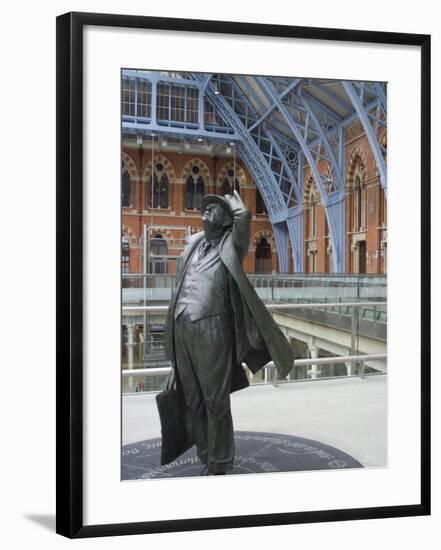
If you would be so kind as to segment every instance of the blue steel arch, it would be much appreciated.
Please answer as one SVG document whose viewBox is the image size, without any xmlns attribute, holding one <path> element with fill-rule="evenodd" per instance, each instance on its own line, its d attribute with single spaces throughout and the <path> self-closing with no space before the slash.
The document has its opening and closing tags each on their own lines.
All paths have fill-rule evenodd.
<svg viewBox="0 0 441 550">
<path fill-rule="evenodd" d="M 252 134 L 259 125 L 264 127 L 279 155 L 289 167 L 293 166 L 291 172 L 292 189 L 295 189 L 297 198 L 297 204 L 288 208 L 288 215 L 284 225 L 280 224 L 274 228 L 280 233 L 283 232 L 284 241 L 280 246 L 286 246 L 287 240 L 286 232 L 287 230 L 291 244 L 291 250 L 293 259 L 294 271 L 302 272 L 304 268 L 303 241 L 303 156 L 297 145 L 284 134 L 269 125 L 267 127 L 266 122 L 269 116 L 276 110 L 276 106 L 273 104 L 266 108 L 246 78 L 235 76 L 235 80 L 239 81 L 240 85 L 239 88 L 244 88 L 249 96 L 253 98 L 259 110 L 254 109 L 257 119 L 248 129 Z M 287 85 L 286 93 L 295 88 L 301 79 L 296 79 Z M 258 115 L 258 111 L 262 112 L 262 115 Z M 248 100 L 252 109 L 254 108 Z"/>
<path fill-rule="evenodd" d="M 235 101 L 229 102 L 225 87 L 228 86 L 229 90 L 235 89 L 229 81 L 213 81 L 204 82 L 206 94 L 211 101 L 216 103 L 222 115 L 240 138 L 237 147 L 238 152 L 250 170 L 265 201 L 274 230 L 278 253 L 280 271 L 288 271 L 288 248 L 287 243 L 291 235 L 286 225 L 288 217 L 288 205 L 280 184 L 283 178 L 287 179 L 281 171 L 279 164 L 290 174 L 283 158 L 277 158 L 277 149 L 268 135 L 264 135 L 260 128 L 256 129 L 257 133 L 253 136 L 247 129 L 249 119 L 255 120 L 255 114 L 249 109 L 249 105 L 244 102 L 244 98 L 238 95 Z M 195 80 L 202 82 L 202 75 L 194 75 Z M 264 139 L 268 142 L 266 148 L 262 151 Z M 299 251 L 299 242 L 291 249 Z M 239 101 L 243 102 L 243 108 L 239 110 Z M 298 254 L 298 261 L 302 261 L 301 254 Z M 231 94 L 230 99 L 235 97 Z"/>
<path fill-rule="evenodd" d="M 362 125 L 371 148 L 377 165 L 380 176 L 380 181 L 385 194 L 387 193 L 387 175 L 385 157 L 385 152 L 382 148 L 378 140 L 378 126 L 386 126 L 386 113 L 387 105 L 385 89 L 383 83 L 356 82 L 342 81 L 342 85 L 353 105 Z M 364 99 L 370 95 L 377 96 L 377 102 L 373 105 Z"/>
<path fill-rule="evenodd" d="M 338 161 L 341 155 L 334 153 L 323 130 L 320 125 L 318 118 L 313 112 L 310 106 L 298 92 L 282 95 L 271 80 L 263 77 L 258 77 L 257 80 L 271 102 L 275 105 L 298 142 L 309 165 L 319 190 L 327 219 L 333 248 L 334 272 L 344 272 L 344 266 L 344 186 L 342 174 Z M 327 188 L 323 177 L 319 170 L 318 165 L 322 159 L 327 161 L 336 172 L 337 179 L 336 184 L 338 188 Z M 341 143 L 341 132 L 339 132 L 338 124 L 335 120 L 333 131 L 338 133 Z M 339 150 L 341 146 L 339 142 Z"/>
<path fill-rule="evenodd" d="M 302 160 L 300 152 L 295 145 L 279 135 L 275 137 L 270 126 L 266 126 L 266 116 L 261 116 L 248 99 L 236 81 L 240 77 L 233 77 L 225 75 L 217 75 L 213 79 L 213 84 L 219 92 L 255 142 L 268 165 L 273 172 L 288 208 L 284 210 L 285 218 L 276 220 L 270 217 L 275 233 L 279 256 L 282 260 L 281 263 L 287 271 L 288 247 L 289 240 L 291 243 L 291 250 L 295 271 L 303 272 L 303 212 L 302 203 L 303 197 L 302 188 L 303 184 L 301 174 Z M 293 89 L 297 81 L 290 84 Z M 265 203 L 267 197 L 262 193 Z"/>
</svg>

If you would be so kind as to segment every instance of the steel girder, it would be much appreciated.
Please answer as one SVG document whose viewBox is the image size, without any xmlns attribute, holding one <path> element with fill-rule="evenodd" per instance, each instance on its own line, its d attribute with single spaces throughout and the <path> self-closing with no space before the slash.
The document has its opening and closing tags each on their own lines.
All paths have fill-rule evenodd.
<svg viewBox="0 0 441 550">
<path fill-rule="evenodd" d="M 385 159 L 386 151 L 379 143 L 378 138 L 378 129 L 380 125 L 386 127 L 387 102 L 385 85 L 381 83 L 357 82 L 341 81 L 342 84 L 360 120 L 373 153 L 380 177 L 380 181 L 383 189 L 386 195 L 387 189 L 387 178 L 386 163 Z M 373 107 L 372 105 L 372 97 L 378 97 Z"/>
<path fill-rule="evenodd" d="M 123 115 L 122 120 L 122 127 L 125 132 L 140 135 L 149 135 L 153 133 L 172 134 L 197 138 L 204 137 L 220 141 L 228 141 L 240 139 L 234 129 L 225 124 L 214 126 L 208 130 L 204 125 L 204 115 L 205 111 L 204 100 L 204 92 L 209 80 L 209 75 L 205 75 L 201 81 L 195 81 L 188 78 L 166 76 L 156 72 L 152 72 L 129 70 L 123 70 L 123 77 L 130 78 L 136 81 L 148 81 L 151 85 L 150 93 L 151 95 L 150 116 Z M 198 112 L 197 121 L 167 120 L 157 120 L 157 91 L 159 83 L 197 88 L 199 92 L 198 101 Z M 137 103 L 137 95 L 138 85 L 135 89 L 135 106 Z"/>
<path fill-rule="evenodd" d="M 272 80 L 259 76 L 257 80 L 271 102 L 275 105 L 298 142 L 309 165 L 321 197 L 328 223 L 333 249 L 334 272 L 343 272 L 345 263 L 344 246 L 344 188 L 342 164 L 343 160 L 343 134 L 340 121 L 336 117 L 331 119 L 329 114 L 320 109 L 317 104 L 306 99 L 298 89 L 283 95 Z M 329 168 L 328 175 L 323 175 L 319 169 L 319 164 L 322 160 L 326 161 Z"/>
<path fill-rule="evenodd" d="M 284 260 L 280 262 L 287 270 L 287 257 L 289 253 L 287 245 L 291 240 L 291 251 L 293 259 L 294 270 L 299 272 L 303 271 L 303 203 L 302 157 L 300 151 L 287 139 L 276 133 L 266 124 L 266 119 L 270 112 L 263 117 L 258 113 L 235 80 L 231 76 L 217 75 L 214 80 L 215 85 L 255 142 L 268 165 L 275 175 L 286 204 L 288 208 L 285 212 L 286 216 L 283 220 L 276 220 L 270 217 L 274 229 L 279 256 Z M 299 80 L 295 80 L 288 85 L 287 93 L 296 86 Z M 239 79 L 242 85 L 247 85 L 238 77 L 234 77 Z M 266 203 L 266 195 L 262 193 L 263 197 Z"/>
<path fill-rule="evenodd" d="M 260 116 L 251 104 L 232 77 L 224 75 L 217 75 L 213 80 L 215 84 L 220 91 L 222 97 L 228 104 L 243 126 L 252 137 L 275 176 L 285 200 L 286 205 L 289 207 L 297 203 L 301 202 L 302 198 L 298 187 L 298 148 L 291 147 L 292 161 L 290 164 L 288 162 L 283 153 L 279 144 L 272 134 L 270 128 L 264 123 L 256 124 Z"/>
<path fill-rule="evenodd" d="M 271 222 L 275 231 L 275 236 L 278 253 L 280 271 L 288 271 L 288 248 L 286 244 L 286 239 L 290 234 L 284 224 L 288 218 L 290 202 L 292 195 L 292 184 L 293 178 L 291 170 L 287 165 L 277 146 L 263 128 L 257 126 L 253 134 L 248 131 L 248 127 L 256 121 L 256 115 L 232 83 L 218 78 L 207 86 L 206 94 L 210 101 L 215 102 L 221 113 L 228 123 L 241 136 L 237 147 L 240 155 L 252 173 L 258 188 L 261 193 L 267 207 Z M 200 75 L 193 75 L 195 79 L 200 80 Z M 298 260 L 302 260 L 300 254 Z M 215 91 L 221 92 L 217 95 Z M 298 251 L 299 246 L 295 246 Z"/>
<path fill-rule="evenodd" d="M 291 240 L 291 252 L 295 271 L 302 272 L 304 267 L 303 248 L 303 180 L 302 176 L 303 156 L 294 143 L 274 128 L 266 124 L 266 119 L 276 107 L 265 108 L 246 79 L 235 76 L 235 80 L 231 79 L 236 91 L 236 95 L 248 102 L 249 109 L 254 113 L 255 122 L 252 122 L 248 129 L 253 136 L 257 143 L 259 143 L 259 126 L 271 142 L 278 159 L 282 162 L 291 182 L 284 181 L 290 186 L 289 195 L 285 195 L 289 201 L 291 196 L 295 194 L 296 203 L 288 208 L 286 221 L 273 225 L 279 249 L 285 250 Z M 243 91 L 242 86 L 247 92 L 254 99 L 260 111 L 264 112 L 266 116 L 260 116 Z M 298 83 L 298 78 L 289 85 L 292 90 Z M 235 81 L 239 81 L 240 85 Z"/>
</svg>

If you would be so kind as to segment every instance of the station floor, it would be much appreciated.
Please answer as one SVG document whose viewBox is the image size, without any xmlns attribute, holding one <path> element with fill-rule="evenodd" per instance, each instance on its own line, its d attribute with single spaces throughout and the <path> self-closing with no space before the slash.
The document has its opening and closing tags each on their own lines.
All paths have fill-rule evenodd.
<svg viewBox="0 0 441 550">
<path fill-rule="evenodd" d="M 349 454 L 367 467 L 383 467 L 387 465 L 387 375 L 380 375 L 363 378 L 345 378 L 289 383 L 276 386 L 269 385 L 253 386 L 232 394 L 231 401 L 233 420 L 235 430 L 293 435 L 318 441 L 337 448 Z M 122 445 L 160 437 L 159 417 L 156 409 L 155 394 L 145 393 L 136 393 L 122 396 Z"/>
</svg>

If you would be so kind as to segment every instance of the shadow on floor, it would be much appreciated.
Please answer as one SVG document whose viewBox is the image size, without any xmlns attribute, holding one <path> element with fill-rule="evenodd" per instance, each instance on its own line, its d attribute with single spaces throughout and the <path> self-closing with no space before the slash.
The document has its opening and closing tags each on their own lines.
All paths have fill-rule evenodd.
<svg viewBox="0 0 441 550">
<path fill-rule="evenodd" d="M 25 514 L 24 518 L 37 524 L 50 531 L 55 532 L 56 523 L 54 514 Z"/>
</svg>

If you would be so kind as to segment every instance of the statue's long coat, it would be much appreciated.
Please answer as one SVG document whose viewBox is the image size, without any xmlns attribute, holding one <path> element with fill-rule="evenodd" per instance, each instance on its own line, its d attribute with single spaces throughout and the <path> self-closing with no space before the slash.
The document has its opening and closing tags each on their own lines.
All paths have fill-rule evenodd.
<svg viewBox="0 0 441 550">
<path fill-rule="evenodd" d="M 254 374 L 272 359 L 280 377 L 285 378 L 292 368 L 294 360 L 294 352 L 285 337 L 260 299 L 242 269 L 242 262 L 248 250 L 249 238 L 250 212 L 245 209 L 235 212 L 233 228 L 225 233 L 218 246 L 219 256 L 229 272 L 229 289 L 233 315 L 231 322 L 234 328 L 234 344 L 236 363 L 233 373 L 231 391 L 239 390 L 249 385 L 247 378 L 241 364 L 245 363 Z M 186 247 L 178 261 L 175 293 L 168 311 L 165 334 L 165 350 L 167 358 L 176 363 L 173 332 L 174 324 L 174 311 L 188 262 L 193 252 L 204 237 L 204 233 L 200 232 L 191 236 Z M 180 381 L 176 375 L 178 390 Z"/>
</svg>

